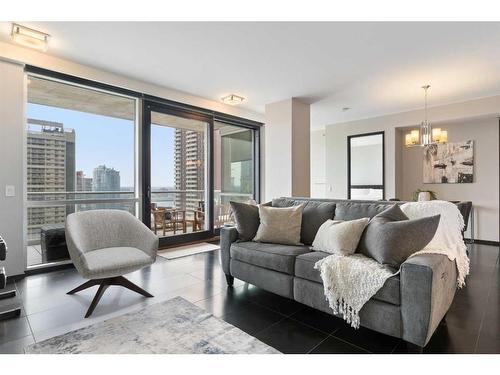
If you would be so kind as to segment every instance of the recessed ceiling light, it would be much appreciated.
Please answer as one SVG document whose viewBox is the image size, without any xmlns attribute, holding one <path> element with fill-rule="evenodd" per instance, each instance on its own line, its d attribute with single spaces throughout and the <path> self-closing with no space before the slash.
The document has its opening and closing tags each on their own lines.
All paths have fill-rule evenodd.
<svg viewBox="0 0 500 375">
<path fill-rule="evenodd" d="M 14 23 L 13 22 L 12 27 L 11 37 L 15 42 L 24 46 L 32 48 L 43 51 L 47 51 L 48 47 L 48 40 L 51 35 Z"/>
<path fill-rule="evenodd" d="M 242 103 L 245 99 L 245 98 L 234 94 L 230 94 L 221 98 L 222 101 L 226 104 L 232 105 L 236 105 Z"/>
</svg>

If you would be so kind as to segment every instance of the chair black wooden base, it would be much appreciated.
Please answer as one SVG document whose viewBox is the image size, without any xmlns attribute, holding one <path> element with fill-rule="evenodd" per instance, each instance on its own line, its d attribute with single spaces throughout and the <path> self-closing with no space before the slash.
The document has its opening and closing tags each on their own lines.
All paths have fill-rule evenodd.
<svg viewBox="0 0 500 375">
<path fill-rule="evenodd" d="M 104 293 L 108 287 L 113 285 L 120 286 L 124 287 L 142 295 L 146 297 L 152 297 L 154 296 L 122 276 L 115 277 L 99 279 L 92 279 L 66 293 L 70 295 L 81 291 L 94 286 L 99 285 L 97 292 L 84 318 L 88 318 L 93 312 Z"/>
</svg>

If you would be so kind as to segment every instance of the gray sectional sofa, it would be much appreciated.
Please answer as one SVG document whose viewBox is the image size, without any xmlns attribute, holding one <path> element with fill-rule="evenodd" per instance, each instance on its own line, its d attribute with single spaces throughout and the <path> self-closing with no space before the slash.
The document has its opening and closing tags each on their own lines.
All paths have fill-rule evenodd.
<svg viewBox="0 0 500 375">
<path fill-rule="evenodd" d="M 324 295 L 322 281 L 318 270 L 313 269 L 315 262 L 330 254 L 311 251 L 309 247 L 317 230 L 326 217 L 341 220 L 350 220 L 366 217 L 373 217 L 395 203 L 386 201 L 374 202 L 346 200 L 323 200 L 299 198 L 281 198 L 273 200 L 273 206 L 286 206 L 305 203 L 301 233 L 301 241 L 305 246 L 293 246 L 245 241 L 239 241 L 238 232 L 235 227 L 225 227 L 221 229 L 221 260 L 228 284 L 232 285 L 235 277 L 274 293 L 294 300 L 324 312 L 333 314 Z M 457 276 L 456 265 L 444 255 L 424 254 L 412 257 L 403 263 L 399 274 L 388 279 L 383 287 L 360 311 L 361 326 L 405 340 L 413 351 L 420 352 L 430 339 L 433 333 L 443 319 L 455 296 Z"/>
</svg>

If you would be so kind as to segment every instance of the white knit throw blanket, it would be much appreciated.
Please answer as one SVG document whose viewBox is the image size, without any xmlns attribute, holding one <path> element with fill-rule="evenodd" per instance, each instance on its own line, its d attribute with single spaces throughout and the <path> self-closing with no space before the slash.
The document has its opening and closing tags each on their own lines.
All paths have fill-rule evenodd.
<svg viewBox="0 0 500 375">
<path fill-rule="evenodd" d="M 465 284 L 465 279 L 469 272 L 469 259 L 466 252 L 467 247 L 463 240 L 462 231 L 464 228 L 464 220 L 456 205 L 450 202 L 435 200 L 437 201 L 415 202 L 405 203 L 401 205 L 401 210 L 407 215 L 409 219 L 416 219 L 440 214 L 441 215 L 439 224 L 435 234 L 430 243 L 426 245 L 424 249 L 412 255 L 411 257 L 425 253 L 446 255 L 452 261 L 456 261 L 457 269 L 457 287 L 462 288 Z"/>
<path fill-rule="evenodd" d="M 353 328 L 359 328 L 360 324 L 359 312 L 366 302 L 380 290 L 388 278 L 397 274 L 391 271 L 371 258 L 366 257 L 361 254 L 354 254 L 350 256 L 344 256 L 333 254 L 318 261 L 314 267 L 319 270 L 323 281 L 324 293 L 334 314 L 342 316 Z M 458 273 L 457 284 L 459 288 L 465 285 L 465 278 L 469 272 L 469 259 L 466 253 L 466 246 L 463 241 L 461 231 L 464 226 L 464 221 L 456 205 L 443 201 L 405 203 L 400 207 L 410 219 L 415 219 L 440 214 L 441 218 L 437 231 L 430 243 L 422 250 L 412 255 L 427 253 L 446 255 L 451 261 L 456 260 Z"/>
<path fill-rule="evenodd" d="M 315 264 L 314 268 L 320 270 L 321 277 L 323 281 L 324 293 L 334 314 L 337 315 L 341 314 L 344 320 L 354 328 L 359 328 L 360 324 L 359 312 L 364 305 L 384 284 L 386 280 L 395 274 L 373 259 L 360 254 L 355 254 L 348 256 L 333 254 L 320 260 Z"/>
</svg>

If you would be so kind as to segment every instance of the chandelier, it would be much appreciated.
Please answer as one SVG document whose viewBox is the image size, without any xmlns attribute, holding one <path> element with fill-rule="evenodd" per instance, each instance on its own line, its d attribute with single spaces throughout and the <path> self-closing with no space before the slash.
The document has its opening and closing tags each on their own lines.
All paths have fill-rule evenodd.
<svg viewBox="0 0 500 375">
<path fill-rule="evenodd" d="M 405 135 L 405 144 L 407 147 L 416 146 L 426 146 L 431 144 L 440 143 L 446 143 L 448 136 L 447 131 L 440 128 L 433 128 L 428 120 L 427 101 L 428 90 L 430 87 L 430 85 L 425 85 L 421 87 L 424 89 L 424 111 L 425 115 L 424 120 L 420 125 L 419 129 L 412 130 Z"/>
</svg>

